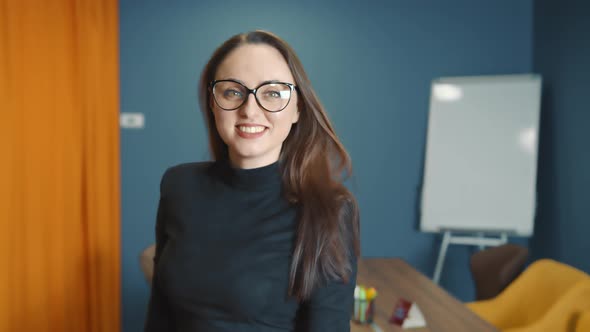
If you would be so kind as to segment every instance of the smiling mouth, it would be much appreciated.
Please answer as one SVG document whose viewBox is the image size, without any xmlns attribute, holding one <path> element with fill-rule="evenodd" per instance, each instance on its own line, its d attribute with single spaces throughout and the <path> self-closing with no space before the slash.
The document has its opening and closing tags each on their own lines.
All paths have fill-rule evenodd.
<svg viewBox="0 0 590 332">
<path fill-rule="evenodd" d="M 237 128 L 240 132 L 254 134 L 263 132 L 266 128 L 267 127 L 261 126 L 237 126 Z"/>
</svg>

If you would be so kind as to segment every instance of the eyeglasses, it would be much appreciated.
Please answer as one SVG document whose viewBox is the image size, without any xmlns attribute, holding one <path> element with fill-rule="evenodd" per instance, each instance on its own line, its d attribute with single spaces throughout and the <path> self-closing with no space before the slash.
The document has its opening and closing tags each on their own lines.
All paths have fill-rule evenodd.
<svg viewBox="0 0 590 332">
<path fill-rule="evenodd" d="M 223 110 L 230 111 L 240 108 L 247 100 L 250 93 L 254 95 L 258 105 L 265 110 L 269 112 L 279 112 L 285 109 L 289 103 L 292 93 L 297 88 L 294 84 L 282 82 L 274 81 L 265 82 L 253 89 L 250 89 L 240 82 L 231 79 L 225 80 L 216 80 L 211 82 L 210 85 L 216 104 Z"/>
</svg>

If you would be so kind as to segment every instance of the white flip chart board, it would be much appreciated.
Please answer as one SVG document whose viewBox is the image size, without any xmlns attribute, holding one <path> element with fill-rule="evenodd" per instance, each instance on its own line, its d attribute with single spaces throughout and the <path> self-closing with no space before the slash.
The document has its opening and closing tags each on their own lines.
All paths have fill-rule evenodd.
<svg viewBox="0 0 590 332">
<path fill-rule="evenodd" d="M 532 74 L 514 75 L 459 77 L 440 78 L 432 80 L 424 171 L 420 208 L 420 230 L 427 232 L 456 231 L 506 233 L 522 236 L 532 236 L 536 206 L 536 186 L 538 139 L 541 89 L 541 76 Z"/>
</svg>

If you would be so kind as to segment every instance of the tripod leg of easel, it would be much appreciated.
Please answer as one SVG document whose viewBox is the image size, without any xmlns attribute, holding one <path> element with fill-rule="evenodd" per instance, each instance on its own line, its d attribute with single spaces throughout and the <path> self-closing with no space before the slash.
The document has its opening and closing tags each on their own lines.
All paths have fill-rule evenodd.
<svg viewBox="0 0 590 332">
<path fill-rule="evenodd" d="M 434 283 L 438 284 L 440 280 L 440 277 L 442 270 L 447 250 L 450 242 L 451 236 L 451 232 L 449 231 L 445 231 L 439 252 L 439 253 L 436 265 L 433 279 Z"/>
</svg>

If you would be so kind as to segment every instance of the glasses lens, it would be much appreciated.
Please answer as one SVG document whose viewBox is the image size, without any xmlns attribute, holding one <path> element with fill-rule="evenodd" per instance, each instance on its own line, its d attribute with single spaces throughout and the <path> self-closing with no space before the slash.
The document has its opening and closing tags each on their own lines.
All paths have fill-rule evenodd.
<svg viewBox="0 0 590 332">
<path fill-rule="evenodd" d="M 289 86 L 285 84 L 277 83 L 271 83 L 260 86 L 257 91 L 256 96 L 261 106 L 267 110 L 272 112 L 276 112 L 284 109 L 289 102 L 291 95 L 291 90 Z"/>
<path fill-rule="evenodd" d="M 243 86 L 235 82 L 227 81 L 224 81 L 215 83 L 213 90 L 214 97 L 217 103 L 221 108 L 230 110 L 240 107 L 247 95 L 247 92 Z"/>
</svg>

